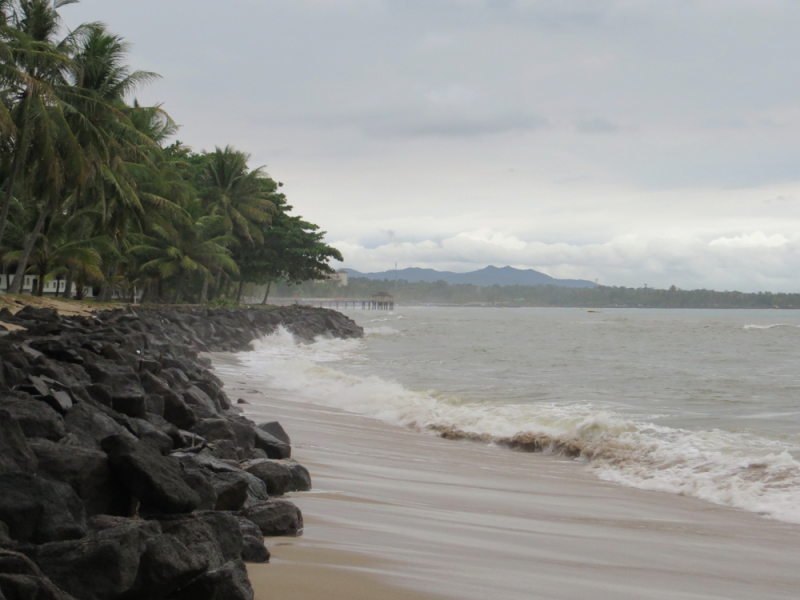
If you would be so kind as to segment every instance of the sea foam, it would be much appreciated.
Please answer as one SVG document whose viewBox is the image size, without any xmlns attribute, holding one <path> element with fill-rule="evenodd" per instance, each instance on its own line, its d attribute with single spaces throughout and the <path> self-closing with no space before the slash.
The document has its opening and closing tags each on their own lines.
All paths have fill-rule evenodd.
<svg viewBox="0 0 800 600">
<path fill-rule="evenodd" d="M 697 431 L 659 426 L 647 420 L 648 415 L 628 416 L 588 403 L 499 403 L 462 397 L 435 390 L 412 390 L 400 384 L 373 376 L 345 372 L 344 365 L 366 362 L 363 340 L 318 339 L 314 344 L 296 344 L 290 333 L 283 330 L 256 343 L 255 351 L 238 355 L 251 380 L 262 378 L 263 385 L 298 399 L 376 418 L 385 422 L 451 438 L 472 439 L 512 449 L 565 455 L 585 463 L 600 479 L 638 488 L 691 496 L 718 504 L 736 507 L 788 522 L 800 523 L 800 463 L 794 458 L 800 447 L 745 432 L 730 432 L 716 429 Z M 393 335 L 380 326 L 367 335 Z"/>
</svg>

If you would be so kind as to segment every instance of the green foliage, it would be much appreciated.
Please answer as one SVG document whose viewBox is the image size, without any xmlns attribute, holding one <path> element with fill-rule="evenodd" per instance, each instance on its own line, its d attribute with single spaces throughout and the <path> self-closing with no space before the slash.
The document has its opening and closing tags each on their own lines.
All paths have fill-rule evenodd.
<svg viewBox="0 0 800 600">
<path fill-rule="evenodd" d="M 317 226 L 292 215 L 278 184 L 260 168 L 249 167 L 250 155 L 228 146 L 209 152 L 195 152 L 178 142 L 170 143 L 178 128 L 160 106 L 143 106 L 130 96 L 141 86 L 160 77 L 153 72 L 133 70 L 127 63 L 130 44 L 98 23 L 87 23 L 63 35 L 59 10 L 77 0 L 0 0 L 0 244 L 2 266 L 16 271 L 15 285 L 21 284 L 24 272 L 41 274 L 39 292 L 47 278 L 67 278 L 67 289 L 95 285 L 104 301 L 115 291 L 127 298 L 143 288 L 147 300 L 180 302 L 229 297 L 234 283 L 273 281 L 284 278 L 295 282 L 331 271 L 326 262 L 332 258 L 342 259 L 338 252 L 324 244 Z"/>
<path fill-rule="evenodd" d="M 239 302 L 233 299 L 224 297 L 220 297 L 213 300 L 209 302 L 209 305 L 216 308 L 235 308 L 239 306 Z"/>
</svg>

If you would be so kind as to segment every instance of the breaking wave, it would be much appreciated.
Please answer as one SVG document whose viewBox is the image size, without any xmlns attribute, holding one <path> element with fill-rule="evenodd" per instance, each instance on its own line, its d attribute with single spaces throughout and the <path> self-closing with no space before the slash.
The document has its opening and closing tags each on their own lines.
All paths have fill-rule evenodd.
<svg viewBox="0 0 800 600">
<path fill-rule="evenodd" d="M 365 362 L 362 340 L 319 339 L 313 344 L 296 344 L 289 332 L 282 330 L 258 343 L 255 351 L 238 355 L 251 380 L 261 378 L 264 384 L 291 397 L 368 416 L 390 423 L 451 439 L 471 440 L 519 451 L 547 453 L 564 456 L 584 463 L 601 479 L 638 488 L 691 496 L 722 505 L 736 507 L 788 522 L 800 523 L 800 461 L 800 446 L 743 432 L 732 432 L 715 429 L 698 431 L 658 426 L 648 420 L 648 415 L 624 415 L 587 403 L 550 403 L 504 404 L 461 397 L 434 391 L 416 391 L 376 376 L 345 373 L 336 361 Z"/>
</svg>

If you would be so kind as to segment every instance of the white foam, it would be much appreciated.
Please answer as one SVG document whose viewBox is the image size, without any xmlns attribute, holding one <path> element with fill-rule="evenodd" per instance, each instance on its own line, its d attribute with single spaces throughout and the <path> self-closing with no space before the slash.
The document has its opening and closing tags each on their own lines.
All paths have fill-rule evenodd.
<svg viewBox="0 0 800 600">
<path fill-rule="evenodd" d="M 377 418 L 388 423 L 425 430 L 432 428 L 454 430 L 502 443 L 516 436 L 534 435 L 554 452 L 565 448 L 578 449 L 591 468 L 601 479 L 639 488 L 688 495 L 719 504 L 737 507 L 786 521 L 800 523 L 800 464 L 791 454 L 800 455 L 800 448 L 751 434 L 716 430 L 694 431 L 657 426 L 648 421 L 649 415 L 626 416 L 590 404 L 554 403 L 503 404 L 482 402 L 432 391 L 415 391 L 375 376 L 357 376 L 332 367 L 333 362 L 348 359 L 359 361 L 364 342 L 360 340 L 321 339 L 312 344 L 295 344 L 290 333 L 282 330 L 258 343 L 255 351 L 238 355 L 252 379 L 263 378 L 265 384 L 302 400 Z"/>
<path fill-rule="evenodd" d="M 796 328 L 799 326 L 782 323 L 775 323 L 773 324 L 765 325 L 751 324 L 745 325 L 744 328 L 746 330 L 767 330 L 776 328 L 787 327 L 792 328 Z"/>
<path fill-rule="evenodd" d="M 364 330 L 365 336 L 369 337 L 374 336 L 379 336 L 396 335 L 400 333 L 399 331 L 388 326 L 379 326 L 377 327 L 366 327 Z"/>
</svg>

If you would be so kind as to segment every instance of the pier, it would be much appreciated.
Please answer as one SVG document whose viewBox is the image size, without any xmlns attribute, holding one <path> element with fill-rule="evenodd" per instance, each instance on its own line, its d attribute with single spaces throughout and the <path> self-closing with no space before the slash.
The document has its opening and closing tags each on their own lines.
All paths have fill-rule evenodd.
<svg viewBox="0 0 800 600">
<path fill-rule="evenodd" d="M 333 309 L 348 308 L 367 310 L 393 310 L 395 305 L 393 296 L 385 292 L 381 292 L 368 299 L 348 298 L 276 298 L 268 300 L 270 304 L 285 306 L 295 304 L 305 306 L 315 306 Z"/>
</svg>

